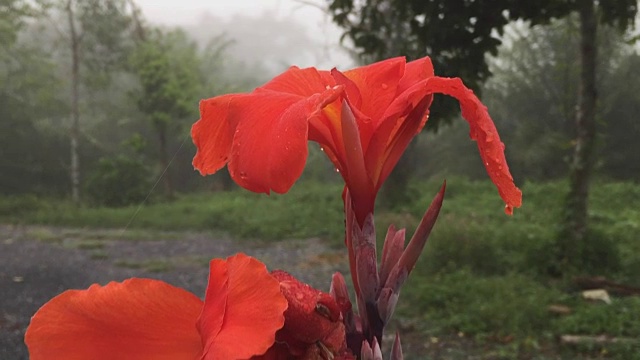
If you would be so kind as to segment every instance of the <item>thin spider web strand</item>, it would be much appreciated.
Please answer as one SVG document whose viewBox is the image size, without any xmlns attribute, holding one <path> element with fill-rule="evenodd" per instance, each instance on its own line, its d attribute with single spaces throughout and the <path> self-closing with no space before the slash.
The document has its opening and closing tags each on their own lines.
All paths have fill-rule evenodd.
<svg viewBox="0 0 640 360">
<path fill-rule="evenodd" d="M 167 166 L 159 176 L 154 184 L 142 202 L 138 206 L 136 210 L 120 233 L 121 238 L 135 219 L 140 211 L 144 206 L 148 199 L 169 169 L 177 155 L 180 152 L 187 140 L 191 136 L 187 135 L 183 140 L 179 147 L 173 155 L 169 162 Z"/>
</svg>

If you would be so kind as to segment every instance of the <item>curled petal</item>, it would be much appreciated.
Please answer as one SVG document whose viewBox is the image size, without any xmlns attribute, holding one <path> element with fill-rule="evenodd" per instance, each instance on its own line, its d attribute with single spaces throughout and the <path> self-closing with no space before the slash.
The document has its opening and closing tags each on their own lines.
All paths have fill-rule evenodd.
<svg viewBox="0 0 640 360">
<path fill-rule="evenodd" d="M 204 347 L 203 359 L 209 360 L 220 359 L 247 359 L 255 355 L 263 354 L 275 343 L 275 334 L 284 324 L 284 312 L 287 308 L 287 301 L 281 293 L 278 281 L 269 274 L 264 264 L 253 258 L 243 254 L 238 254 L 223 260 L 217 259 L 210 262 L 210 277 L 204 307 L 198 321 L 201 330 Z M 219 301 L 219 298 L 226 296 L 226 302 Z"/>
<path fill-rule="evenodd" d="M 60 360 L 87 359 L 107 360 L 114 359 L 179 359 L 190 360 L 197 359 L 202 351 L 200 336 L 195 325 L 202 306 L 202 301 L 194 295 L 184 290 L 156 280 L 133 278 L 120 283 L 112 282 L 104 286 L 94 284 L 86 290 L 68 290 L 46 303 L 34 316 L 25 336 L 31 359 L 62 359 Z"/>
<path fill-rule="evenodd" d="M 506 205 L 505 210 L 506 214 L 512 214 L 514 208 L 520 207 L 522 202 L 522 193 L 514 183 L 505 158 L 504 145 L 500 139 L 496 128 L 485 107 L 470 89 L 465 86 L 459 78 L 450 78 L 434 77 L 427 80 L 426 89 L 432 93 L 439 93 L 451 96 L 457 99 L 460 103 L 462 115 L 470 125 L 470 137 L 476 141 L 482 159 L 489 175 Z"/>
</svg>

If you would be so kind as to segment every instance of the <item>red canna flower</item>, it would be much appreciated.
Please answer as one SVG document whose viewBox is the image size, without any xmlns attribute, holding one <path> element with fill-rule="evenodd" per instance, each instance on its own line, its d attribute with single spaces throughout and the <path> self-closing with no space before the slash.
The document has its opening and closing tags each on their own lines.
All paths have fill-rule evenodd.
<svg viewBox="0 0 640 360">
<path fill-rule="evenodd" d="M 376 195 L 411 140 L 425 125 L 434 93 L 446 94 L 460 100 L 463 117 L 469 122 L 471 128 L 470 137 L 477 141 L 480 154 L 489 174 L 506 204 L 506 212 L 511 213 L 513 208 L 521 206 L 521 192 L 514 184 L 504 156 L 504 146 L 486 109 L 475 95 L 456 78 L 436 77 L 429 57 L 407 63 L 403 57 L 383 61 L 344 72 L 292 67 L 266 84 L 250 93 L 225 95 L 205 100 L 200 103 L 201 119 L 192 127 L 192 136 L 198 151 L 194 159 L 194 165 L 203 175 L 212 174 L 227 164 L 231 175 L 238 184 L 255 192 L 287 192 L 302 172 L 307 155 L 307 141 L 311 140 L 319 143 L 343 177 L 350 193 L 358 223 L 362 225 L 367 214 L 372 213 Z"/>
<path fill-rule="evenodd" d="M 515 185 L 504 156 L 504 147 L 484 104 L 457 78 L 436 77 L 430 60 L 426 57 L 409 63 L 403 58 L 394 58 L 344 72 L 292 67 L 251 93 L 226 95 L 202 101 L 200 105 L 201 118 L 192 127 L 192 137 L 198 151 L 192 164 L 204 175 L 212 174 L 227 164 L 231 176 L 240 185 L 254 192 L 287 192 L 301 174 L 307 157 L 307 140 L 318 142 L 345 181 L 344 199 L 346 223 L 345 241 L 349 254 L 349 263 L 360 316 L 353 314 L 342 276 L 335 276 L 331 291 L 339 305 L 349 346 L 357 354 L 374 357 L 385 325 L 392 315 L 402 285 L 413 268 L 435 222 L 442 204 L 445 188 L 444 184 L 405 249 L 405 231 L 390 227 L 386 237 L 380 266 L 378 269 L 373 212 L 377 193 L 413 137 L 421 131 L 428 118 L 428 111 L 435 93 L 452 96 L 460 102 L 462 114 L 469 124 L 471 138 L 477 142 L 480 155 L 489 175 L 506 205 L 505 212 L 510 215 L 521 203 L 521 192 Z M 401 351 L 396 351 L 392 358 L 401 358 Z"/>
<path fill-rule="evenodd" d="M 225 259 L 211 260 L 209 281 L 204 302 L 191 293 L 158 280 L 131 278 L 120 283 L 112 282 L 104 286 L 92 285 L 88 290 L 69 290 L 52 299 L 35 314 L 25 336 L 31 359 L 217 359 L 302 359 L 302 356 L 291 356 L 291 348 L 302 354 L 311 353 L 322 343 L 320 350 L 336 352 L 344 349 L 344 331 L 340 332 L 341 319 L 331 318 L 331 324 L 307 332 L 304 337 L 289 333 L 286 339 L 276 341 L 276 331 L 278 336 L 287 335 L 287 329 L 299 329 L 305 325 L 297 322 L 312 319 L 286 315 L 291 312 L 301 313 L 300 309 L 315 309 L 318 298 L 331 297 L 299 282 L 289 274 L 286 281 L 280 276 L 268 273 L 264 264 L 244 254 L 238 254 Z M 290 282 L 316 296 L 301 299 L 293 297 L 280 289 Z M 309 339 L 312 343 L 303 342 Z"/>
</svg>

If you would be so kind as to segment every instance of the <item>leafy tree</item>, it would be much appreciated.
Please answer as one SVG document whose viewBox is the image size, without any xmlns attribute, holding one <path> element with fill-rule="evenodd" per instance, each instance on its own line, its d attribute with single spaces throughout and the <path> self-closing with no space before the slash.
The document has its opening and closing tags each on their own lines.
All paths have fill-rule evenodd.
<svg viewBox="0 0 640 360">
<path fill-rule="evenodd" d="M 490 68 L 493 74 L 483 90 L 485 102 L 492 111 L 492 115 L 505 138 L 511 140 L 510 160 L 515 176 L 522 179 L 540 180 L 555 179 L 567 176 L 567 161 L 571 156 L 571 143 L 574 136 L 573 124 L 579 75 L 578 41 L 579 29 L 576 15 L 564 19 L 553 21 L 547 26 L 528 27 L 521 24 L 509 27 L 505 35 L 509 39 L 500 49 L 498 56 L 490 59 Z M 624 127 L 628 136 L 640 135 L 629 122 L 633 117 L 624 114 L 633 110 L 631 98 L 636 95 L 626 87 L 619 87 L 621 76 L 626 76 L 626 83 L 630 86 L 640 82 L 640 77 L 630 74 L 628 67 L 638 55 L 619 32 L 610 27 L 603 27 L 599 33 L 597 44 L 599 54 L 597 85 L 601 105 L 597 112 L 597 118 L 608 121 L 599 121 L 598 128 L 600 149 L 606 149 L 619 144 L 626 134 L 616 129 Z M 614 151 L 598 151 L 597 161 L 602 164 L 599 172 L 621 178 L 631 179 L 634 175 L 633 171 L 614 174 L 608 165 L 616 158 L 630 157 L 634 152 L 633 142 L 627 141 L 625 146 L 619 147 Z"/>
<path fill-rule="evenodd" d="M 186 124 L 196 117 L 195 111 L 197 107 L 196 100 L 201 92 L 199 73 L 200 69 L 198 50 L 194 42 L 190 41 L 184 32 L 180 31 L 163 32 L 157 29 L 149 34 L 138 44 L 131 58 L 133 69 L 140 81 L 141 89 L 138 100 L 138 106 L 140 110 L 152 124 L 157 136 L 159 160 L 161 167 L 167 173 L 163 176 L 165 193 L 169 197 L 173 197 L 173 188 L 169 168 L 170 163 L 168 149 L 169 135 L 181 132 Z"/>
<path fill-rule="evenodd" d="M 86 184 L 87 193 L 94 204 L 116 207 L 125 206 L 139 203 L 144 200 L 152 187 L 151 181 L 149 176 L 150 172 L 143 150 L 146 145 L 141 135 L 137 134 L 122 144 L 123 151 L 111 156 L 103 157 L 98 161 L 98 166 L 88 178 Z"/>
<path fill-rule="evenodd" d="M 83 81 L 81 70 L 86 70 L 86 80 L 97 80 L 102 74 L 102 83 L 108 81 L 109 77 L 106 70 L 119 63 L 126 49 L 124 45 L 128 36 L 130 20 L 128 13 L 128 3 L 123 0 L 49 0 L 51 19 L 64 20 L 55 23 L 64 25 L 59 27 L 55 25 L 56 32 L 66 41 L 69 51 L 68 55 L 70 59 L 70 112 L 71 122 L 69 134 L 71 159 L 70 170 L 72 197 L 76 203 L 80 198 L 80 156 L 79 147 L 81 135 L 80 119 L 81 115 L 81 88 Z M 85 86 L 92 86 L 91 82 L 84 82 Z"/>
<path fill-rule="evenodd" d="M 410 59 L 430 54 L 438 73 L 445 75 L 459 75 L 468 83 L 475 87 L 490 75 L 485 58 L 486 53 L 494 54 L 501 42 L 492 33 L 502 34 L 504 26 L 509 22 L 517 19 L 528 20 L 535 24 L 577 13 L 579 19 L 580 69 L 577 110 L 575 116 L 576 139 L 570 169 L 570 189 L 566 204 L 561 257 L 569 259 L 575 256 L 587 234 L 587 203 L 590 179 L 594 163 L 596 91 L 595 86 L 597 54 L 595 46 L 598 24 L 611 24 L 623 29 L 632 26 L 637 12 L 637 0 L 613 0 L 607 1 L 585 0 L 541 0 L 529 2 L 510 0 L 329 0 L 329 8 L 336 23 L 345 28 L 345 36 L 351 38 L 362 54 L 376 58 L 394 55 L 407 55 Z M 397 45 L 399 39 L 406 44 Z"/>
<path fill-rule="evenodd" d="M 18 36 L 27 24 L 27 20 L 38 15 L 40 9 L 33 2 L 10 0 L 1 0 L 0 5 L 0 110 L 0 182 L 0 192 L 4 194 L 31 192 L 54 194 L 62 190 L 58 186 L 66 176 L 60 160 L 68 154 L 68 150 L 63 144 L 60 134 L 45 131 L 45 124 L 50 118 L 58 116 L 65 111 L 65 106 L 57 99 L 56 88 L 61 84 L 53 74 L 54 66 L 48 54 L 37 47 L 18 41 Z"/>
</svg>

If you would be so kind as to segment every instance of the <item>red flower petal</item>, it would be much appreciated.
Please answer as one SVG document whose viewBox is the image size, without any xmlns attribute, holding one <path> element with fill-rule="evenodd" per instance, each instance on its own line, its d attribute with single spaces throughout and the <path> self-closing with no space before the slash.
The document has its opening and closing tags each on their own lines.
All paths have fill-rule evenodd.
<svg viewBox="0 0 640 360">
<path fill-rule="evenodd" d="M 105 286 L 93 285 L 88 290 L 69 290 L 57 296 L 43 306 L 34 316 L 25 336 L 25 340 L 32 360 L 43 359 L 94 359 L 98 360 L 125 359 L 197 359 L 203 348 L 195 323 L 202 308 L 202 302 L 194 295 L 184 290 L 160 281 L 147 279 L 130 279 L 121 283 L 111 282 Z"/>
<path fill-rule="evenodd" d="M 327 86 L 332 87 L 336 84 L 332 82 L 328 83 L 329 78 L 321 75 L 317 69 L 313 68 L 307 68 L 301 69 L 292 65 L 288 70 L 272 79 L 271 81 L 256 89 L 256 92 L 266 90 L 307 97 L 324 92 L 327 88 Z"/>
<path fill-rule="evenodd" d="M 271 189 L 281 194 L 288 191 L 302 173 L 307 157 L 308 128 L 310 119 L 320 115 L 322 108 L 334 101 L 342 92 L 342 88 L 331 88 L 305 98 L 271 91 L 262 91 L 237 99 L 238 103 L 234 104 L 229 116 L 238 120 L 229 167 L 230 174 L 238 184 L 252 191 L 269 193 Z"/>
<path fill-rule="evenodd" d="M 362 104 L 359 110 L 371 118 L 374 122 L 380 119 L 387 107 L 396 96 L 397 87 L 404 73 L 406 61 L 404 57 L 398 57 L 378 62 L 365 66 L 360 67 L 344 72 L 345 76 L 355 83 L 360 92 L 362 100 Z"/>
<path fill-rule="evenodd" d="M 420 59 L 409 62 L 406 65 L 404 75 L 398 84 L 397 93 L 399 95 L 410 88 L 414 85 L 426 79 L 434 76 L 434 69 L 430 57 L 425 57 Z"/>
<path fill-rule="evenodd" d="M 470 126 L 470 137 L 477 142 L 478 148 L 488 174 L 496 186 L 501 197 L 506 204 L 505 210 L 506 214 L 512 214 L 514 207 L 521 207 L 522 193 L 514 183 L 507 164 L 504 153 L 504 145 L 500 139 L 496 128 L 485 107 L 470 89 L 465 86 L 459 78 L 450 78 L 434 77 L 427 81 L 427 91 L 431 93 L 440 93 L 454 97 L 460 102 L 463 117 L 467 120 Z"/>
<path fill-rule="evenodd" d="M 287 308 L 287 301 L 281 293 L 278 281 L 267 272 L 265 265 L 255 259 L 243 254 L 238 254 L 223 260 L 213 260 L 210 265 L 210 277 L 204 307 L 198 323 L 201 330 L 205 350 L 203 358 L 208 360 L 229 359 L 247 359 L 255 355 L 262 355 L 274 344 L 276 331 L 284 325 L 284 313 Z M 220 297 L 226 297 L 226 302 L 220 301 Z"/>
<path fill-rule="evenodd" d="M 200 110 L 201 118 L 192 126 L 191 133 L 193 141 L 197 148 L 197 152 L 193 160 L 194 167 L 203 175 L 208 175 L 214 173 L 226 165 L 230 154 L 235 125 L 231 125 L 228 120 L 228 116 L 229 106 L 232 99 L 241 95 L 231 94 L 200 101 Z"/>
<path fill-rule="evenodd" d="M 432 100 L 432 96 L 428 95 L 425 86 L 427 80 L 422 80 L 411 87 L 398 96 L 387 108 L 372 137 L 366 156 L 367 168 L 378 190 L 399 160 L 409 143 L 422 129 L 427 121 L 428 109 Z"/>
<path fill-rule="evenodd" d="M 271 273 L 280 283 L 280 288 L 287 300 L 289 305 L 285 313 L 285 325 L 277 334 L 278 341 L 286 343 L 292 355 L 299 356 L 307 352 L 310 348 L 315 347 L 318 341 L 322 341 L 327 347 L 336 352 L 346 346 L 345 337 L 345 331 L 340 316 L 340 308 L 331 295 L 313 288 L 307 284 L 303 283 L 284 271 L 276 270 Z"/>
</svg>

